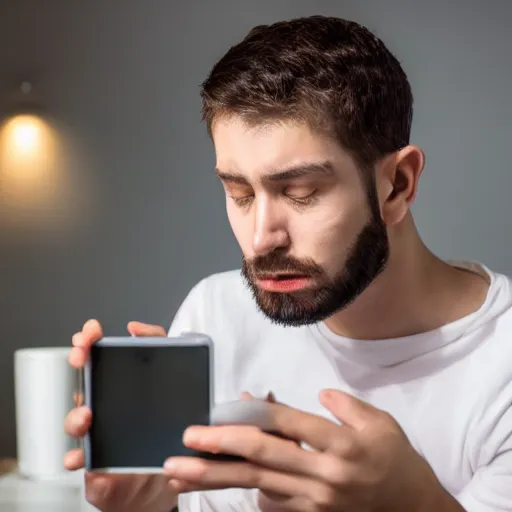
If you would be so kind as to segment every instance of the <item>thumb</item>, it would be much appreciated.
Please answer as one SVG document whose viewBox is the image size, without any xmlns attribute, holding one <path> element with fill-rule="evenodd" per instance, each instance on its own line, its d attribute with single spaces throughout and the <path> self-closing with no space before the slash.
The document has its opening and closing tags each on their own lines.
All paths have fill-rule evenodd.
<svg viewBox="0 0 512 512">
<path fill-rule="evenodd" d="M 141 337 L 163 337 L 167 336 L 165 329 L 161 326 L 142 323 L 140 322 L 133 321 L 128 323 L 127 327 L 128 331 L 132 336 Z"/>
<path fill-rule="evenodd" d="M 344 424 L 357 430 L 363 429 L 370 423 L 374 421 L 381 412 L 380 410 L 354 396 L 339 390 L 327 389 L 320 392 L 320 402 L 326 408 L 338 419 Z"/>
</svg>

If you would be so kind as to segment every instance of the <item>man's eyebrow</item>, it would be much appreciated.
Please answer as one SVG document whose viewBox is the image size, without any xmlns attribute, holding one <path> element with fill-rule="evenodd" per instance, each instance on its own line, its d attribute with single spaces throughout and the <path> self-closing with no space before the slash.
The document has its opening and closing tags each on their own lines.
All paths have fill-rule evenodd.
<svg viewBox="0 0 512 512">
<path fill-rule="evenodd" d="M 228 183 L 244 185 L 248 185 L 249 183 L 247 179 L 241 174 L 220 171 L 217 167 L 215 170 L 215 172 L 218 178 L 222 181 Z"/>
<path fill-rule="evenodd" d="M 325 161 L 323 162 L 307 163 L 296 165 L 290 168 L 275 172 L 268 173 L 261 178 L 261 182 L 272 183 L 290 180 L 306 176 L 316 175 L 323 176 L 332 176 L 335 172 L 334 167 L 330 161 Z M 235 184 L 248 185 L 249 183 L 247 179 L 244 175 L 236 173 L 226 172 L 216 169 L 216 174 L 222 181 Z"/>
</svg>

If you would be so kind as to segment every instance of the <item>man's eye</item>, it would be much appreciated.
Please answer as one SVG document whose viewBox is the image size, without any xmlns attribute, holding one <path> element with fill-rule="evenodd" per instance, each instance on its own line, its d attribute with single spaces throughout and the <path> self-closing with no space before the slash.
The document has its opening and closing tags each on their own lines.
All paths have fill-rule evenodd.
<svg viewBox="0 0 512 512">
<path fill-rule="evenodd" d="M 316 190 L 310 190 L 306 191 L 298 190 L 291 193 L 285 193 L 285 198 L 290 201 L 295 205 L 304 206 L 311 204 L 316 198 Z M 228 194 L 228 196 L 237 206 L 242 208 L 247 207 L 253 202 L 254 198 L 254 194 L 250 194 L 243 196 L 236 196 Z"/>
<path fill-rule="evenodd" d="M 295 203 L 301 205 L 308 205 L 312 203 L 315 199 L 316 194 L 316 190 L 306 192 L 301 194 L 296 192 L 292 193 L 294 194 L 289 193 L 285 196 L 290 200 Z"/>
<path fill-rule="evenodd" d="M 237 197 L 233 196 L 229 196 L 237 206 L 241 207 L 245 207 L 249 205 L 255 197 L 252 195 L 246 195 L 248 196 Z"/>
</svg>

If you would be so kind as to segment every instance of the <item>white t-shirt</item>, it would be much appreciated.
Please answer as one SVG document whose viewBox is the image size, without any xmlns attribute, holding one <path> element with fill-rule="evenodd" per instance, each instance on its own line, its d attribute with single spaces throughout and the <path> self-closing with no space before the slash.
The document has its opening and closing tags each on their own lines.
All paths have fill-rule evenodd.
<svg viewBox="0 0 512 512">
<path fill-rule="evenodd" d="M 401 338 L 372 341 L 353 340 L 333 334 L 323 323 L 299 327 L 285 327 L 274 324 L 259 311 L 239 272 L 233 271 L 213 275 L 201 281 L 192 289 L 177 313 L 169 331 L 170 337 L 186 330 L 206 333 L 213 339 L 215 347 L 215 399 L 217 403 L 238 399 L 241 392 L 247 391 L 257 396 L 264 396 L 272 390 L 279 401 L 302 410 L 335 420 L 318 402 L 318 392 L 324 388 L 336 388 L 349 393 L 391 414 L 401 425 L 415 449 L 428 461 L 442 484 L 470 512 L 512 512 L 512 281 L 506 276 L 492 272 L 482 264 L 460 262 L 456 265 L 484 274 L 491 281 L 486 301 L 476 312 L 433 331 Z M 180 512 L 239 511 L 257 511 L 257 491 L 230 489 L 180 495 Z"/>
</svg>

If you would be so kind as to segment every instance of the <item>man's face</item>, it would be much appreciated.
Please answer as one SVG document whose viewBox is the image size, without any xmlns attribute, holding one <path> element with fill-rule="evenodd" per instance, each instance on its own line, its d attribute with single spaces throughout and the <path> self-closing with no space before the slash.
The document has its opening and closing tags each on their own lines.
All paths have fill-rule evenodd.
<svg viewBox="0 0 512 512">
<path fill-rule="evenodd" d="M 389 252 L 386 228 L 381 219 L 376 199 L 370 199 L 359 170 L 352 157 L 334 141 L 314 133 L 304 125 L 288 123 L 250 127 L 238 118 L 217 120 L 212 130 L 217 160 L 217 171 L 226 192 L 227 212 L 230 223 L 243 254 L 242 272 L 260 309 L 275 323 L 295 326 L 313 323 L 326 319 L 352 302 L 375 278 L 384 268 Z"/>
</svg>

